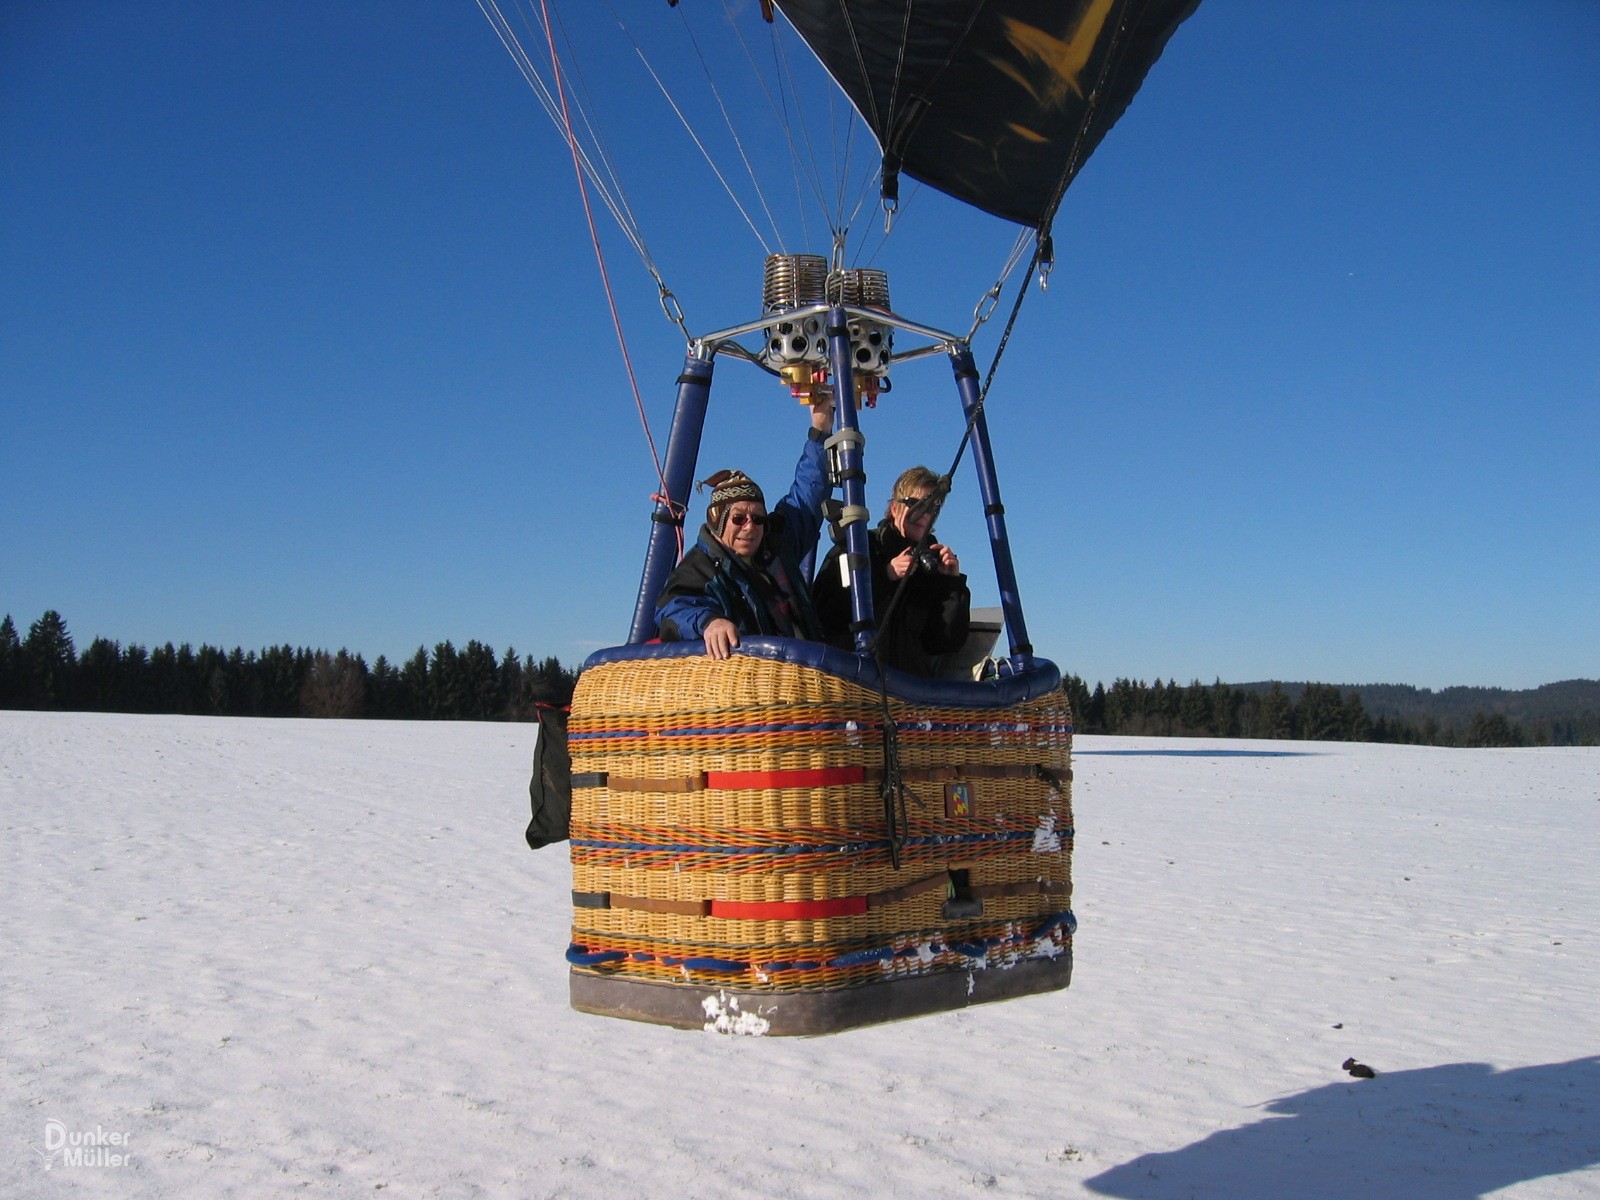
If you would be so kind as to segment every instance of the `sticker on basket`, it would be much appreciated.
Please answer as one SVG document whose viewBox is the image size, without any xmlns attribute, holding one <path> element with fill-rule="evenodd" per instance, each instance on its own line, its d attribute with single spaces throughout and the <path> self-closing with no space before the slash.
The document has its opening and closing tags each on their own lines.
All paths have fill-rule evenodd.
<svg viewBox="0 0 1600 1200">
<path fill-rule="evenodd" d="M 970 780 L 945 784 L 945 816 L 950 817 L 970 817 L 975 815 L 975 800 L 974 785 Z"/>
</svg>

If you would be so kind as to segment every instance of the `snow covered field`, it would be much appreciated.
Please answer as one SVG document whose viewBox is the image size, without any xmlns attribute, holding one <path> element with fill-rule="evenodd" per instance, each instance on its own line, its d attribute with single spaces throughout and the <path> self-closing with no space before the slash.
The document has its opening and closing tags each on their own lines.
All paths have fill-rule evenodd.
<svg viewBox="0 0 1600 1200">
<path fill-rule="evenodd" d="M 1402 1198 L 1600 1196 L 1600 937 L 1600 749 L 1462 750 L 1331 744 L 1080 738 L 1077 745 L 1076 978 L 1069 991 L 818 1039 L 733 1038 L 584 1017 L 566 1006 L 569 867 L 562 847 L 531 854 L 522 842 L 531 726 L 275 721 L 0 712 L 0 955 L 0 1197 L 848 1197 Z M 1340 1070 L 1352 1055 L 1379 1073 L 1363 1081 Z"/>
</svg>

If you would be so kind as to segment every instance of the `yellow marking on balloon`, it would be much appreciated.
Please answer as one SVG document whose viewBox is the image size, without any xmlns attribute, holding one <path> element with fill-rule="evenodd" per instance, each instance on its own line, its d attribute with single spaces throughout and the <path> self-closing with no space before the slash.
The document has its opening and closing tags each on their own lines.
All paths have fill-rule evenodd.
<svg viewBox="0 0 1600 1200">
<path fill-rule="evenodd" d="M 1026 140 L 1038 144 L 1048 143 L 1049 138 L 1031 129 L 1008 121 L 1007 126 L 1010 130 Z"/>
<path fill-rule="evenodd" d="M 1084 93 L 1080 78 L 1102 33 L 1112 5 L 1112 0 L 1092 0 L 1081 14 L 1076 26 L 1062 38 L 1012 18 L 1004 18 L 1008 39 L 1013 49 L 1032 65 L 1044 68 L 1043 75 L 1034 68 L 1024 74 L 1021 68 L 992 57 L 990 61 L 1000 71 L 1017 82 L 1041 105 L 1060 106 L 1071 93 L 1083 99 Z"/>
<path fill-rule="evenodd" d="M 1035 87 L 1032 81 L 1017 68 L 1008 62 L 992 56 L 986 56 L 994 67 L 1003 74 L 1009 77 L 1033 97 L 1036 102 L 1042 103 L 1039 91 Z"/>
</svg>

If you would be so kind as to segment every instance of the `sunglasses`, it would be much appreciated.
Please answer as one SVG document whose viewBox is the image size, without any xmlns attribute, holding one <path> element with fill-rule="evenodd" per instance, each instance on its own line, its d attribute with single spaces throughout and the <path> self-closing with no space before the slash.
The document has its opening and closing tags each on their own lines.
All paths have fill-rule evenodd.
<svg viewBox="0 0 1600 1200">
<path fill-rule="evenodd" d="M 730 524 L 737 528 L 741 528 L 748 524 L 753 524 L 759 527 L 766 525 L 769 517 L 765 514 L 740 513 L 731 514 L 727 519 Z"/>
</svg>

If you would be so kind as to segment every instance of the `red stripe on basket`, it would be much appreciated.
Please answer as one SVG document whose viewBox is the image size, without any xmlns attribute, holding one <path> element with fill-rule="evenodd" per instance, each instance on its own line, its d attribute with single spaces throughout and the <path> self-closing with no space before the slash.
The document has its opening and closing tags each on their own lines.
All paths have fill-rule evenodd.
<svg viewBox="0 0 1600 1200">
<path fill-rule="evenodd" d="M 812 919 L 863 914 L 867 911 L 867 898 L 858 896 L 824 900 L 802 901 L 748 902 L 717 900 L 710 901 L 710 916 L 731 919 L 778 920 Z"/>
<path fill-rule="evenodd" d="M 819 787 L 860 783 L 866 780 L 865 768 L 859 766 L 828 768 L 733 772 L 706 771 L 706 788 L 727 790 Z"/>
</svg>

